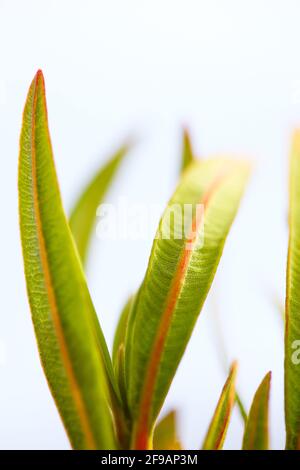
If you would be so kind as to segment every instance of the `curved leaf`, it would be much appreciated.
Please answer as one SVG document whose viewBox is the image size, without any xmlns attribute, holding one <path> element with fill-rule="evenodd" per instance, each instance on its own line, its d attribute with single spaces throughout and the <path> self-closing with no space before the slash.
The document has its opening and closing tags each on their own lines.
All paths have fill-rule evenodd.
<svg viewBox="0 0 300 470">
<path fill-rule="evenodd" d="M 215 330 L 215 337 L 218 354 L 224 372 L 227 377 L 228 366 L 229 368 L 228 352 L 226 347 L 225 340 L 223 333 L 222 325 L 220 324 L 219 317 L 219 311 L 218 306 L 216 302 L 214 302 L 213 305 L 214 308 L 213 315 Z M 247 419 L 247 412 L 240 395 L 236 390 L 236 395 L 235 400 L 239 410 L 242 419 L 245 426 Z"/>
<path fill-rule="evenodd" d="M 177 414 L 175 410 L 173 410 L 168 413 L 160 420 L 156 426 L 154 431 L 153 442 L 153 446 L 154 450 L 180 450 L 181 448 L 177 434 Z"/>
<path fill-rule="evenodd" d="M 243 450 L 268 450 L 269 446 L 269 434 L 268 430 L 269 414 L 269 397 L 270 391 L 271 371 L 265 377 L 261 383 L 255 394 L 251 407 L 245 429 L 243 441 Z"/>
<path fill-rule="evenodd" d="M 96 317 L 79 258 L 64 212 L 61 201 L 55 169 L 47 121 L 47 114 L 43 74 L 39 71 L 31 84 L 24 110 L 20 144 L 19 169 L 19 204 L 21 236 L 28 295 L 41 359 L 48 382 L 72 445 L 75 449 L 110 449 L 115 447 L 112 418 L 108 402 L 108 389 L 107 376 L 112 377 L 112 367 L 106 345 Z"/>
<path fill-rule="evenodd" d="M 77 245 L 78 250 L 82 261 L 84 263 L 86 259 L 88 246 L 89 242 L 96 218 L 96 211 L 98 206 L 104 198 L 109 188 L 124 157 L 129 149 L 129 144 L 124 144 L 113 156 L 97 173 L 84 189 L 72 209 L 69 221 L 70 227 Z"/>
<path fill-rule="evenodd" d="M 124 415 L 123 420 L 129 421 L 129 414 L 127 396 L 126 371 L 125 368 L 125 346 L 126 336 L 128 332 L 128 325 L 129 317 L 132 307 L 134 300 L 134 296 L 131 296 L 126 303 L 121 313 L 115 332 L 113 346 L 113 364 L 115 371 L 115 375 L 118 381 L 122 404 L 123 404 L 123 413 Z M 124 434 L 129 434 L 129 426 L 130 425 L 126 424 L 126 430 L 124 430 Z"/>
<path fill-rule="evenodd" d="M 235 401 L 235 384 L 237 369 L 237 363 L 233 363 L 229 376 L 224 386 L 216 408 L 207 433 L 203 446 L 203 450 L 218 450 L 222 449 L 226 435 L 232 411 Z"/>
<path fill-rule="evenodd" d="M 128 383 L 128 398 L 134 424 L 132 446 L 136 448 L 145 448 L 151 445 L 151 437 L 153 426 L 185 349 L 197 318 L 209 290 L 221 256 L 226 237 L 237 210 L 249 173 L 248 165 L 240 162 L 217 159 L 208 161 L 194 162 L 184 173 L 182 179 L 161 220 L 153 246 L 145 278 L 137 296 L 129 321 L 131 332 L 128 336 L 126 356 Z"/>
<path fill-rule="evenodd" d="M 112 356 L 114 365 L 116 364 L 119 348 L 125 345 L 125 340 L 127 331 L 129 314 L 132 308 L 133 303 L 134 299 L 134 296 L 131 296 L 127 301 L 123 309 L 119 318 L 115 332 L 113 346 L 113 352 Z"/>
<path fill-rule="evenodd" d="M 182 151 L 181 172 L 183 172 L 194 160 L 194 155 L 190 136 L 189 132 L 185 129 L 184 128 L 183 137 Z"/>
<path fill-rule="evenodd" d="M 290 195 L 289 218 L 289 243 L 287 269 L 286 302 L 285 325 L 285 411 L 286 433 L 286 449 L 300 449 L 300 367 L 299 363 L 300 331 L 300 183 L 300 131 L 297 131 L 294 136 L 291 153 L 290 172 Z"/>
<path fill-rule="evenodd" d="M 236 391 L 235 400 L 237 405 L 240 413 L 240 415 L 244 423 L 246 423 L 247 419 L 247 412 L 242 400 L 239 393 L 237 392 Z"/>
</svg>

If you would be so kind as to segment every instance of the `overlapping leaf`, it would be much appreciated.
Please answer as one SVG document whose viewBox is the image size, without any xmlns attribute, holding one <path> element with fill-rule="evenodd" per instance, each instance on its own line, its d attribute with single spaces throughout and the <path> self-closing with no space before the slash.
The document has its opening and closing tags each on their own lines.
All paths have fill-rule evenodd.
<svg viewBox="0 0 300 470">
<path fill-rule="evenodd" d="M 105 196 L 117 172 L 121 163 L 129 148 L 129 144 L 124 144 L 113 156 L 97 173 L 87 185 L 74 205 L 74 207 L 71 212 L 69 223 L 81 257 L 82 262 L 85 263 L 87 252 L 89 242 L 96 218 L 96 214 L 97 208 Z"/>
<path fill-rule="evenodd" d="M 137 296 L 129 322 L 131 331 L 126 346 L 126 356 L 129 403 L 134 424 L 132 448 L 146 448 L 151 445 L 151 437 L 154 423 L 164 400 L 197 318 L 210 287 L 222 252 L 226 237 L 237 210 L 249 173 L 248 165 L 236 161 L 217 159 L 207 161 L 195 162 L 184 172 L 183 177 L 161 220 L 153 246 L 145 278 Z"/>
<path fill-rule="evenodd" d="M 235 384 L 237 369 L 237 365 L 235 362 L 232 366 L 230 373 L 222 391 L 212 419 L 206 436 L 203 445 L 203 450 L 218 450 L 222 449 L 226 435 L 235 399 Z"/>
<path fill-rule="evenodd" d="M 193 162 L 195 158 L 194 155 L 190 136 L 187 130 L 185 129 L 183 133 L 182 155 L 181 168 L 181 172 L 182 172 Z"/>
<path fill-rule="evenodd" d="M 92 303 L 74 242 L 63 210 L 57 181 L 48 128 L 46 103 L 43 76 L 39 70 L 31 85 L 24 110 L 20 147 L 19 174 L 19 202 L 21 234 L 27 287 L 33 321 L 41 359 L 47 379 L 70 439 L 72 446 L 77 449 L 114 448 L 115 443 L 111 413 L 108 403 L 109 389 L 114 387 L 112 367 L 106 346 Z"/>
<path fill-rule="evenodd" d="M 245 429 L 243 441 L 243 450 L 268 450 L 269 446 L 269 433 L 268 429 L 269 425 L 269 397 L 270 391 L 271 371 L 265 377 L 261 383 L 255 394 L 251 407 Z"/>
<path fill-rule="evenodd" d="M 115 332 L 114 338 L 112 355 L 114 368 L 115 368 L 115 374 L 117 378 L 121 395 L 121 399 L 123 404 L 124 414 L 128 416 L 129 415 L 127 397 L 126 371 L 125 368 L 125 347 L 126 337 L 128 333 L 128 327 L 129 317 L 134 301 L 135 296 L 131 296 L 126 303 L 120 315 L 118 323 Z"/>
<path fill-rule="evenodd" d="M 163 417 L 157 424 L 154 431 L 153 442 L 153 446 L 154 450 L 180 450 L 181 447 L 177 433 L 177 414 L 175 410 L 172 410 Z"/>
<path fill-rule="evenodd" d="M 247 412 L 242 400 L 239 393 L 237 392 L 236 391 L 235 400 L 237 405 L 240 413 L 240 415 L 244 423 L 246 423 L 247 419 Z"/>
<path fill-rule="evenodd" d="M 286 432 L 286 445 L 287 449 L 300 449 L 300 351 L 300 131 L 297 131 L 294 136 L 291 153 L 290 172 L 290 196 L 289 219 L 289 244 L 287 270 L 285 329 L 285 410 Z"/>
<path fill-rule="evenodd" d="M 217 349 L 219 358 L 223 369 L 225 374 L 227 375 L 229 365 L 228 356 L 228 352 L 226 346 L 225 339 L 223 335 L 223 331 L 222 326 L 219 321 L 219 313 L 216 302 L 213 303 L 214 310 L 213 315 L 215 330 L 215 345 Z M 242 419 L 245 425 L 247 418 L 247 414 L 246 409 L 241 398 L 240 394 L 236 391 L 236 395 L 235 399 Z M 217 292 L 215 290 L 214 294 Z"/>
<path fill-rule="evenodd" d="M 126 303 L 120 315 L 118 323 L 115 332 L 113 346 L 113 363 L 115 364 L 117 360 L 118 352 L 121 346 L 125 346 L 126 333 L 127 333 L 129 315 L 133 305 L 134 300 L 134 296 L 131 296 Z"/>
</svg>

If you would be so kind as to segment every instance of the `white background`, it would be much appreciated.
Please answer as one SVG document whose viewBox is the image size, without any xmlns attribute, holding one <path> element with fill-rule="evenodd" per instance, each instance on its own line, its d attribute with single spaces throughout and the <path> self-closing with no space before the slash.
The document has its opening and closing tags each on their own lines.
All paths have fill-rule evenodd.
<svg viewBox="0 0 300 470">
<path fill-rule="evenodd" d="M 115 203 L 120 196 L 147 204 L 166 202 L 173 191 L 178 173 L 182 124 L 189 125 L 197 154 L 202 157 L 224 152 L 254 161 L 253 177 L 228 241 L 215 282 L 166 402 L 166 409 L 175 406 L 180 410 L 181 437 L 186 448 L 199 448 L 225 378 L 223 363 L 227 361 L 221 345 L 224 341 L 229 361 L 237 357 L 240 364 L 238 387 L 248 408 L 260 381 L 268 370 L 273 370 L 271 405 L 272 447 L 281 449 L 284 444 L 283 393 L 283 327 L 276 303 L 284 300 L 285 261 L 287 248 L 287 169 L 291 132 L 300 122 L 300 3 L 296 0 L 223 1 L 177 0 L 42 1 L 0 0 L 0 198 L 1 210 L 0 257 L 0 448 L 69 448 L 68 442 L 41 370 L 26 297 L 18 228 L 17 195 L 17 171 L 18 143 L 23 105 L 30 82 L 38 68 L 42 68 L 46 81 L 50 124 L 58 174 L 65 206 L 68 211 L 80 187 L 98 165 L 129 135 L 136 137 L 136 144 L 107 200 Z M 90 288 L 105 332 L 110 342 L 120 309 L 128 295 L 137 288 L 145 271 L 152 241 L 101 242 L 94 237 L 88 272 Z M 242 423 L 236 411 L 226 439 L 226 448 L 239 448 L 242 437 Z"/>
</svg>

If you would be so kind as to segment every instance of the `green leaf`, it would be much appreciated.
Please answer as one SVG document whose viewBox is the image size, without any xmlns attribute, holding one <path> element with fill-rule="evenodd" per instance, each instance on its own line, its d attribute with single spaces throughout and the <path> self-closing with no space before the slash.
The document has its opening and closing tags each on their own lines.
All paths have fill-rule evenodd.
<svg viewBox="0 0 300 470">
<path fill-rule="evenodd" d="M 126 417 L 126 421 L 129 421 L 129 414 L 127 396 L 126 371 L 125 368 L 125 346 L 126 336 L 128 332 L 128 325 L 129 317 L 134 301 L 135 296 L 131 296 L 126 303 L 121 313 L 116 329 L 114 337 L 113 348 L 113 363 L 115 371 L 115 375 L 118 381 L 122 404 L 123 404 L 123 412 Z M 129 425 L 126 425 L 126 430 L 124 433 L 129 434 Z"/>
<path fill-rule="evenodd" d="M 235 384 L 237 369 L 237 363 L 233 363 L 227 380 L 224 386 L 216 408 L 203 444 L 203 450 L 218 450 L 222 449 L 226 435 L 232 411 L 235 401 Z"/>
<path fill-rule="evenodd" d="M 69 223 L 83 263 L 85 264 L 89 242 L 95 222 L 97 208 L 103 200 L 115 176 L 124 157 L 130 148 L 129 144 L 124 144 L 113 156 L 97 173 L 86 186 L 76 202 L 70 216 Z"/>
<path fill-rule="evenodd" d="M 191 140 L 189 133 L 186 129 L 184 129 L 183 136 L 182 154 L 181 171 L 182 173 L 194 160 L 194 155 Z"/>
<path fill-rule="evenodd" d="M 126 346 L 126 367 L 128 378 L 128 398 L 134 424 L 132 444 L 133 448 L 144 448 L 151 445 L 151 437 L 154 424 L 191 334 L 214 277 L 222 252 L 226 237 L 236 213 L 249 173 L 248 165 L 241 162 L 217 159 L 205 161 L 194 162 L 184 173 L 178 187 L 161 220 L 153 246 L 145 278 L 139 291 L 129 321 L 130 332 Z"/>
<path fill-rule="evenodd" d="M 270 391 L 271 371 L 264 378 L 256 392 L 252 403 L 245 429 L 243 441 L 243 450 L 268 450 L 269 446 L 269 434 L 268 430 L 269 414 L 269 397 Z"/>
<path fill-rule="evenodd" d="M 300 131 L 297 131 L 294 136 L 291 153 L 290 170 L 290 193 L 289 216 L 289 243 L 287 269 L 285 328 L 285 410 L 286 434 L 286 449 L 300 449 L 300 367 L 299 363 L 300 333 L 300 183 Z"/>
<path fill-rule="evenodd" d="M 119 348 L 125 346 L 125 340 L 127 331 L 129 315 L 133 305 L 134 297 L 135 296 L 131 296 L 126 303 L 121 313 L 115 332 L 113 346 L 113 364 L 116 365 Z"/>
<path fill-rule="evenodd" d="M 236 393 L 235 400 L 239 410 L 241 418 L 243 419 L 244 423 L 246 423 L 247 419 L 247 412 L 242 400 L 239 393 L 237 391 Z"/>
<path fill-rule="evenodd" d="M 73 447 L 77 449 L 111 449 L 115 447 L 115 443 L 111 413 L 109 405 L 109 390 L 113 384 L 108 385 L 107 377 L 113 380 L 112 366 L 102 332 L 99 325 L 89 293 L 80 261 L 62 205 L 55 169 L 47 121 L 47 114 L 43 72 L 38 71 L 30 87 L 24 111 L 20 143 L 19 170 L 19 204 L 21 236 L 28 295 L 41 361 L 52 393 Z"/>
<path fill-rule="evenodd" d="M 213 302 L 214 312 L 213 310 L 214 315 L 213 315 L 215 330 L 215 340 L 218 353 L 224 372 L 227 376 L 229 364 L 228 357 L 228 353 L 223 332 L 222 326 L 219 320 L 219 310 L 217 302 Z M 235 400 L 239 410 L 242 419 L 245 426 L 247 419 L 247 412 L 240 395 L 236 390 L 236 395 Z"/>
<path fill-rule="evenodd" d="M 177 434 L 177 414 L 175 410 L 173 410 L 168 413 L 160 420 L 156 426 L 154 431 L 153 442 L 153 446 L 154 450 L 180 450 L 181 448 Z"/>
</svg>

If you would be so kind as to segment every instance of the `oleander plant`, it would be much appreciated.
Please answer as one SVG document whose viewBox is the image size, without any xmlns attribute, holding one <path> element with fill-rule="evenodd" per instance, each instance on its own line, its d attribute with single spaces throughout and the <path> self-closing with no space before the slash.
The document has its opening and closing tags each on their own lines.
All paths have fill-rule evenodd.
<svg viewBox="0 0 300 470">
<path fill-rule="evenodd" d="M 111 353 L 108 349 L 100 324 L 101 314 L 96 313 L 89 291 L 84 269 L 90 239 L 95 226 L 96 212 L 130 147 L 126 142 L 94 176 L 77 200 L 69 218 L 65 215 L 58 185 L 48 125 L 44 80 L 42 72 L 38 71 L 31 84 L 24 109 L 20 143 L 18 188 L 21 237 L 28 297 L 41 361 L 49 386 L 73 449 L 182 449 L 178 435 L 176 413 L 174 409 L 160 420 L 159 415 L 177 369 L 214 278 L 227 236 L 235 217 L 250 174 L 249 163 L 226 158 L 195 159 L 188 133 L 184 133 L 181 172 L 177 187 L 159 222 L 145 275 L 135 295 L 129 298 L 120 315 Z M 290 235 L 288 252 L 285 327 L 285 395 L 286 449 L 300 449 L 300 366 L 295 358 L 300 340 L 300 133 L 296 133 L 293 141 L 290 174 Z M 246 421 L 242 449 L 269 449 L 268 415 L 271 373 L 267 373 L 258 388 L 248 414 L 244 410 L 235 389 L 237 365 L 234 361 L 213 414 L 201 449 L 222 450 L 233 407 L 238 404 Z M 185 206 L 193 208 L 186 214 Z"/>
</svg>

